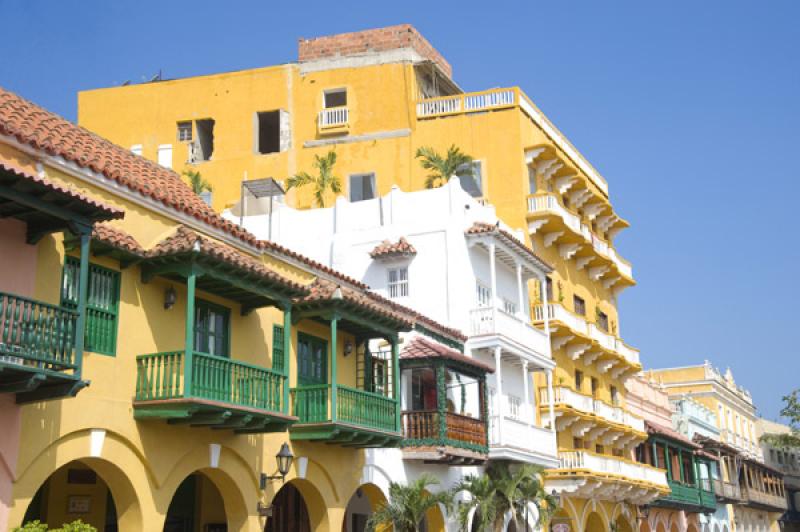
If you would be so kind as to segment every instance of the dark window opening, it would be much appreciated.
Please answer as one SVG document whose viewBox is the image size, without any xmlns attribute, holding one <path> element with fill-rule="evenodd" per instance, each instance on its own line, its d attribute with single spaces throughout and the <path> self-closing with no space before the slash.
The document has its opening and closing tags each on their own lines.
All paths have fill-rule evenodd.
<svg viewBox="0 0 800 532">
<path fill-rule="evenodd" d="M 210 160 L 213 154 L 214 148 L 214 129 L 215 121 L 212 119 L 204 119 L 202 120 L 197 120 L 195 124 L 196 125 L 197 141 L 195 144 L 197 150 L 195 160 L 202 161 Z"/>
<path fill-rule="evenodd" d="M 597 324 L 604 332 L 609 332 L 609 323 L 607 314 L 601 311 L 598 311 L 597 316 Z"/>
<path fill-rule="evenodd" d="M 617 387 L 612 385 L 611 387 L 610 385 L 610 394 L 612 403 L 615 407 L 619 405 L 619 397 Z"/>
<path fill-rule="evenodd" d="M 595 398 L 599 389 L 599 383 L 597 378 L 593 377 L 591 379 L 591 388 L 592 396 Z"/>
<path fill-rule="evenodd" d="M 460 166 L 456 171 L 456 175 L 460 180 L 463 189 L 473 197 L 480 198 L 483 196 L 483 184 L 482 166 L 481 161 L 473 161 L 469 164 Z"/>
<path fill-rule="evenodd" d="M 346 89 L 335 89 L 337 90 L 326 91 L 324 94 L 324 108 L 347 107 L 347 93 Z"/>
<path fill-rule="evenodd" d="M 280 151 L 280 111 L 275 111 L 261 112 L 257 113 L 258 123 L 258 152 L 262 154 L 275 153 Z"/>
<path fill-rule="evenodd" d="M 573 296 L 574 312 L 579 315 L 584 316 L 586 315 L 586 309 L 585 300 L 578 296 Z"/>
<path fill-rule="evenodd" d="M 583 372 L 579 370 L 575 370 L 574 379 L 575 377 L 575 390 L 579 392 L 582 390 L 583 384 Z"/>
<path fill-rule="evenodd" d="M 376 198 L 375 183 L 375 176 L 372 172 L 368 174 L 359 174 L 350 176 L 350 186 L 349 191 L 350 197 L 350 201 L 354 202 L 372 199 Z"/>
</svg>

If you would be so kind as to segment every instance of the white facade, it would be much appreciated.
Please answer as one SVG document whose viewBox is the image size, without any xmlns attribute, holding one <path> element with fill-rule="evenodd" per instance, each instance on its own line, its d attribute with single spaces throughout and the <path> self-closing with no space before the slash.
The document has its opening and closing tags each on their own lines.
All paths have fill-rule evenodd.
<svg viewBox="0 0 800 532">
<path fill-rule="evenodd" d="M 558 464 L 554 429 L 544 429 L 537 417 L 537 401 L 531 372 L 544 371 L 550 377 L 555 365 L 551 356 L 548 331 L 532 326 L 528 282 L 543 283 L 549 268 L 508 238 L 524 239 L 500 223 L 505 234 L 492 230 L 476 234 L 465 233 L 477 222 L 493 225 L 498 223 L 494 207 L 482 205 L 462 189 L 457 177 L 446 185 L 436 189 L 406 193 L 395 187 L 384 197 L 352 203 L 340 196 L 333 207 L 301 211 L 276 203 L 274 213 L 243 217 L 243 226 L 260 238 L 267 238 L 271 230 L 272 240 L 366 283 L 377 293 L 415 310 L 445 325 L 463 331 L 468 337 L 465 353 L 493 366 L 496 372 L 488 377 L 490 424 L 490 458 L 505 458 L 553 467 Z M 396 243 L 402 236 L 417 252 L 373 259 L 370 253 L 383 242 Z M 227 217 L 238 222 L 239 218 L 228 212 Z"/>
</svg>

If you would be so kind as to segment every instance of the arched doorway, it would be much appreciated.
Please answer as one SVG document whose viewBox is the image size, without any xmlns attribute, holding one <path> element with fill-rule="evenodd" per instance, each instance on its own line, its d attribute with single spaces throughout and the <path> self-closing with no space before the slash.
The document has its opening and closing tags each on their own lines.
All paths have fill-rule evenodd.
<svg viewBox="0 0 800 532">
<path fill-rule="evenodd" d="M 617 532 L 633 532 L 633 529 L 629 521 L 621 515 L 615 519 L 616 528 Z"/>
<path fill-rule="evenodd" d="M 214 482 L 206 475 L 201 472 L 195 472 L 184 479 L 178 487 L 173 496 L 169 506 L 163 528 L 164 532 L 228 532 L 228 521 L 222 496 Z"/>
<path fill-rule="evenodd" d="M 353 494 L 349 500 L 346 508 L 344 521 L 342 525 L 342 532 L 365 532 L 368 519 L 375 510 L 381 505 L 386 503 L 386 498 L 381 490 L 373 484 L 366 484 L 359 487 Z"/>
<path fill-rule="evenodd" d="M 95 527 L 101 532 L 117 532 L 118 528 L 117 510 L 114 498 L 107 484 L 94 468 L 86 462 L 76 460 L 66 464 L 51 474 L 39 488 L 27 508 L 22 524 L 36 520 L 48 524 L 50 528 L 56 528 L 79 519 Z"/>
<path fill-rule="evenodd" d="M 275 496 L 272 503 L 272 512 L 266 523 L 265 532 L 311 532 L 311 526 L 308 508 L 304 498 L 297 486 L 291 482 L 284 485 Z"/>
<path fill-rule="evenodd" d="M 600 515 L 595 512 L 589 514 L 587 519 L 585 528 L 585 532 L 606 532 L 606 528 L 602 519 Z"/>
<path fill-rule="evenodd" d="M 646 519 L 642 519 L 640 522 L 640 527 L 639 525 L 640 532 L 651 532 L 650 522 Z"/>
</svg>

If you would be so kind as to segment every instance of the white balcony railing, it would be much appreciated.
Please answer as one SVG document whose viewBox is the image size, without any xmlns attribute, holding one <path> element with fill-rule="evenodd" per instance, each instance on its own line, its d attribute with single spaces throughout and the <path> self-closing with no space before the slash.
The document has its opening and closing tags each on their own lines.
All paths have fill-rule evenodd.
<svg viewBox="0 0 800 532">
<path fill-rule="evenodd" d="M 633 481 L 645 482 L 667 488 L 666 471 L 614 456 L 600 455 L 586 451 L 559 451 L 558 456 L 561 469 L 574 469 L 587 470 L 602 474 L 608 474 L 619 475 Z"/>
<path fill-rule="evenodd" d="M 319 112 L 318 120 L 319 128 L 322 129 L 338 127 L 348 125 L 349 121 L 349 112 L 347 107 L 336 107 L 334 108 L 324 109 Z"/>
<path fill-rule="evenodd" d="M 525 347 L 532 350 L 541 356 L 545 356 L 548 351 L 549 340 L 543 331 L 533 326 L 526 321 L 501 309 L 492 309 L 490 306 L 471 310 L 470 315 L 471 335 L 477 336 L 495 334 L 504 336 Z"/>
<path fill-rule="evenodd" d="M 455 114 L 465 112 L 475 112 L 513 106 L 517 104 L 517 97 L 515 89 L 500 89 L 481 92 L 469 93 L 423 100 L 417 104 L 417 118 L 428 118 L 443 115 Z"/>
<path fill-rule="evenodd" d="M 579 393 L 567 387 L 556 387 L 553 389 L 554 399 L 554 405 L 561 404 L 567 405 L 579 411 L 587 413 L 592 413 L 604 419 L 609 422 L 624 425 L 640 432 L 645 432 L 644 420 L 626 411 L 619 406 L 609 404 L 603 401 L 595 399 L 590 396 Z M 546 388 L 540 388 L 540 405 L 549 405 L 549 401 Z"/>
<path fill-rule="evenodd" d="M 620 256 L 612 246 L 592 233 L 588 225 L 582 222 L 580 217 L 563 207 L 554 194 L 538 194 L 528 196 L 528 213 L 535 213 L 550 212 L 560 217 L 566 226 L 574 233 L 584 239 L 587 244 L 591 244 L 595 252 L 599 255 L 614 263 L 620 273 L 629 278 L 633 278 L 631 264 Z"/>
<path fill-rule="evenodd" d="M 556 321 L 564 324 L 570 329 L 585 336 L 589 337 L 589 326 L 584 317 L 571 312 L 558 303 L 550 303 L 547 305 L 548 313 L 548 318 L 551 322 Z M 544 321 L 544 306 L 540 304 L 535 306 L 534 315 L 536 321 Z"/>
<path fill-rule="evenodd" d="M 571 312 L 558 303 L 548 303 L 548 318 L 551 322 L 556 321 L 565 324 L 568 328 L 577 333 L 591 338 L 596 341 L 604 348 L 620 355 L 632 364 L 638 364 L 640 359 L 638 350 L 626 345 L 622 340 L 600 329 L 597 325 L 588 323 L 584 317 Z M 544 321 L 544 306 L 540 304 L 534 307 L 534 317 L 536 321 Z"/>
<path fill-rule="evenodd" d="M 497 415 L 490 417 L 489 447 L 510 447 L 521 450 L 556 457 L 556 436 L 551 430 L 540 427 L 520 419 L 505 417 L 503 421 L 502 434 L 500 430 Z"/>
</svg>

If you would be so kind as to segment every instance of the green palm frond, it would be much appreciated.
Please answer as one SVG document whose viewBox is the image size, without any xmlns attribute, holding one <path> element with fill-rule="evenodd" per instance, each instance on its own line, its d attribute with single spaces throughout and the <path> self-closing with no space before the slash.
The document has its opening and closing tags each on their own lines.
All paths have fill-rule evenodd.
<svg viewBox="0 0 800 532">
<path fill-rule="evenodd" d="M 333 169 L 336 163 L 337 157 L 336 152 L 332 150 L 323 156 L 315 155 L 315 159 L 313 165 L 317 170 L 317 175 L 313 176 L 306 172 L 301 172 L 290 177 L 287 181 L 287 190 L 310 185 L 314 186 L 313 194 L 316 202 L 319 207 L 324 207 L 327 193 L 329 191 L 335 194 L 340 194 L 342 190 L 340 179 L 333 173 Z"/>
<path fill-rule="evenodd" d="M 452 145 L 448 148 L 445 157 L 429 146 L 425 146 L 418 148 L 415 157 L 420 160 L 420 164 L 422 168 L 429 171 L 425 184 L 426 188 L 434 188 L 443 185 L 453 176 L 458 172 L 462 175 L 472 175 L 472 170 L 471 165 L 473 158 L 460 150 L 457 146 Z"/>
<path fill-rule="evenodd" d="M 182 175 L 188 178 L 190 187 L 195 194 L 201 194 L 206 191 L 211 192 L 213 189 L 210 183 L 205 179 L 201 175 L 198 170 L 185 169 L 182 173 Z"/>
<path fill-rule="evenodd" d="M 373 531 L 378 527 L 392 527 L 397 532 L 418 532 L 420 524 L 429 510 L 434 507 L 441 505 L 450 510 L 452 503 L 452 494 L 448 491 L 442 491 L 435 493 L 431 493 L 428 488 L 439 484 L 438 480 L 429 474 L 423 474 L 419 478 L 407 485 L 391 482 L 389 489 L 389 500 L 372 513 L 367 524 L 367 529 Z"/>
</svg>

